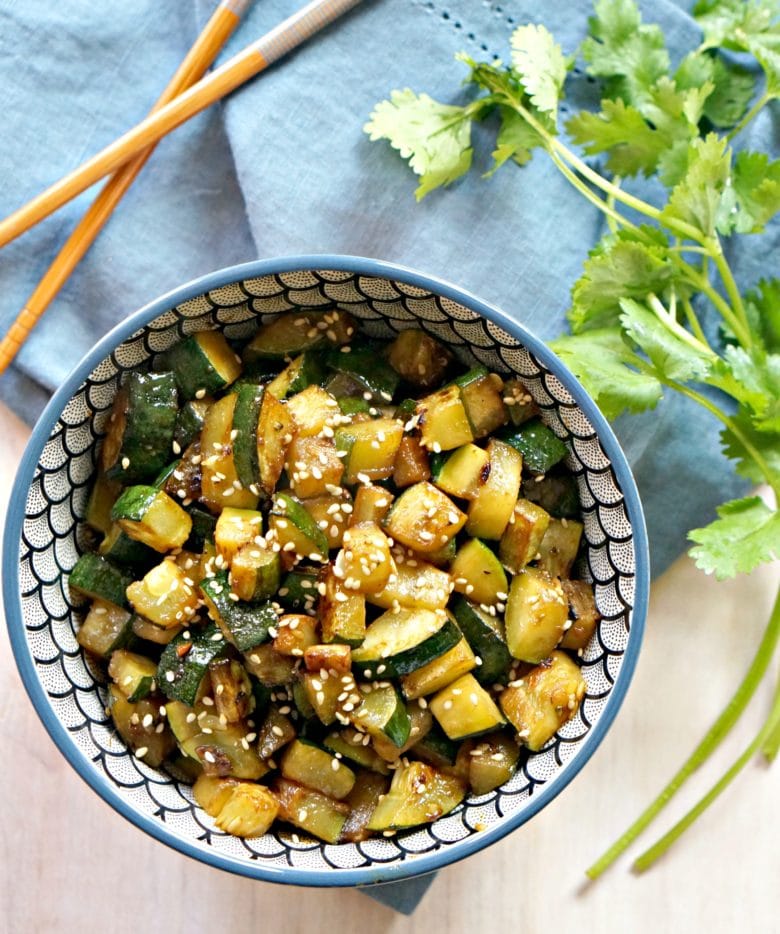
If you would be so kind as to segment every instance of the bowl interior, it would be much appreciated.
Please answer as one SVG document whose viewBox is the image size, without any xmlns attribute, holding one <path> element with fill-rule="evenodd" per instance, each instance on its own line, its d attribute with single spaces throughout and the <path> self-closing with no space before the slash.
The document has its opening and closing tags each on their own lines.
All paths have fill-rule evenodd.
<svg viewBox="0 0 780 934">
<path fill-rule="evenodd" d="M 308 263 L 289 263 L 281 272 L 261 263 L 222 272 L 178 291 L 138 313 L 130 322 L 96 348 L 54 400 L 39 424 L 19 476 L 8 524 L 5 555 L 6 605 L 15 653 L 28 690 L 49 732 L 81 775 L 116 808 L 153 835 L 201 860 L 255 877 L 311 885 L 344 885 L 397 879 L 438 868 L 488 844 L 527 819 L 562 789 L 590 756 L 614 716 L 633 668 L 641 636 L 647 593 L 647 564 L 641 511 L 631 475 L 611 431 L 575 381 L 540 343 L 497 311 L 445 284 L 377 263 L 346 258 L 320 269 Z M 568 443 L 568 465 L 578 480 L 587 544 L 584 575 L 593 581 L 602 622 L 581 660 L 589 691 L 578 713 L 540 752 L 526 758 L 509 784 L 479 798 L 474 797 L 434 824 L 389 838 L 334 846 L 283 833 L 245 840 L 221 833 L 193 802 L 189 786 L 129 756 L 106 715 L 104 689 L 75 642 L 81 611 L 70 600 L 66 579 L 81 550 L 92 540 L 82 521 L 101 436 L 121 377 L 193 331 L 219 328 L 230 338 L 248 337 L 262 320 L 297 307 L 345 307 L 374 336 L 391 337 L 400 329 L 418 325 L 450 346 L 465 363 L 482 363 L 499 372 L 519 375 L 541 408 L 544 421 Z"/>
</svg>

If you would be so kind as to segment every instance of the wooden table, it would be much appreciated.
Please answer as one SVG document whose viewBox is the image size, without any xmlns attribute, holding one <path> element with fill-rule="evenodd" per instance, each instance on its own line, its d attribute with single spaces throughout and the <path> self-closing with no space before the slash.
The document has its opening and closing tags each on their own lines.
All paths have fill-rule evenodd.
<svg viewBox="0 0 780 934">
<path fill-rule="evenodd" d="M 404 918 L 356 891 L 299 889 L 255 882 L 206 867 L 159 844 L 116 814 L 76 776 L 46 735 L 23 690 L 13 662 L 4 626 L 0 635 L 0 734 L 4 746 L 0 819 L 0 933 L 125 934 L 191 931 L 256 932 L 270 924 L 279 932 L 425 931 L 431 934 L 487 930 L 524 932 L 687 932 L 780 931 L 776 892 L 780 827 L 780 770 L 755 761 L 658 866 L 641 878 L 630 875 L 626 858 L 596 885 L 583 885 L 583 870 L 653 796 L 700 737 L 745 671 L 767 617 L 780 572 L 777 565 L 735 582 L 720 585 L 702 576 L 684 558 L 654 586 L 644 646 L 635 678 L 615 725 L 583 773 L 533 821 L 493 847 L 440 873 L 412 918 Z M 769 705 L 768 683 L 754 700 L 736 737 L 726 742 L 709 770 L 682 793 L 669 811 L 669 818 L 679 816 L 743 748 Z M 29 430 L 0 405 L 0 482 L 2 511 Z M 668 817 L 646 838 L 649 844 L 669 822 Z"/>
</svg>

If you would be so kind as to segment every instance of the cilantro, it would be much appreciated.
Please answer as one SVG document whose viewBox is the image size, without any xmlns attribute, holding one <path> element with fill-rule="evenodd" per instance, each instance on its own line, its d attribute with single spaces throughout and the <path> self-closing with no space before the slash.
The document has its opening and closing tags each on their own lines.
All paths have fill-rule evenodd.
<svg viewBox="0 0 780 934">
<path fill-rule="evenodd" d="M 690 531 L 689 538 L 698 544 L 690 551 L 698 567 L 708 573 L 714 573 L 718 579 L 724 579 L 754 570 L 759 564 L 780 558 L 780 512 L 770 509 L 758 495 L 724 503 L 717 511 L 719 518 L 706 527 Z"/>
<path fill-rule="evenodd" d="M 511 36 L 512 64 L 532 104 L 542 113 L 556 114 L 559 99 L 568 68 L 567 60 L 547 29 L 542 26 L 529 25 L 518 27 Z"/>
<path fill-rule="evenodd" d="M 738 474 L 757 484 L 771 480 L 775 485 L 780 484 L 780 433 L 764 432 L 759 431 L 754 427 L 749 411 L 742 406 L 739 411 L 729 419 L 729 427 L 724 428 L 721 435 L 724 453 L 735 462 L 735 468 Z"/>
<path fill-rule="evenodd" d="M 765 153 L 743 151 L 737 154 L 734 164 L 732 179 L 732 187 L 724 203 L 717 229 L 724 233 L 735 231 L 741 233 L 759 233 L 780 209 L 780 160 L 771 162 Z"/>
<path fill-rule="evenodd" d="M 748 291 L 745 296 L 746 315 L 749 321 L 751 330 L 756 336 L 762 346 L 769 352 L 780 352 L 780 279 L 760 280 L 755 289 Z"/>
<path fill-rule="evenodd" d="M 501 119 L 500 128 L 497 135 L 496 147 L 493 153 L 494 164 L 488 175 L 492 174 L 509 159 L 513 159 L 518 165 L 523 165 L 531 158 L 532 149 L 544 144 L 544 140 L 539 135 L 513 108 L 504 105 L 499 108 Z"/>
</svg>

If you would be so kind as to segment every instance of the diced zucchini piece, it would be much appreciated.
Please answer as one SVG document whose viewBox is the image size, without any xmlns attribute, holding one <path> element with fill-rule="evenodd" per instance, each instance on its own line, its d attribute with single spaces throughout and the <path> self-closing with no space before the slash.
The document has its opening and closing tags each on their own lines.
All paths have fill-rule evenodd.
<svg viewBox="0 0 780 934">
<path fill-rule="evenodd" d="M 456 381 L 460 388 L 463 403 L 474 439 L 484 438 L 506 423 L 508 416 L 503 400 L 503 382 L 497 374 L 488 373 L 483 367 L 468 373 Z"/>
<path fill-rule="evenodd" d="M 96 597 L 77 633 L 77 641 L 83 648 L 100 657 L 107 658 L 116 650 L 122 648 L 130 642 L 133 636 L 133 616 L 126 608 Z"/>
<path fill-rule="evenodd" d="M 248 671 L 264 685 L 269 688 L 292 683 L 295 678 L 299 662 L 296 657 L 282 655 L 275 651 L 271 643 L 264 643 L 255 647 L 250 651 L 244 654 L 244 660 Z"/>
<path fill-rule="evenodd" d="M 319 644 L 307 647 L 304 652 L 304 663 L 308 671 L 318 673 L 327 671 L 330 677 L 343 677 L 351 674 L 351 648 L 345 644 Z"/>
<path fill-rule="evenodd" d="M 552 576 L 566 578 L 570 576 L 571 570 L 578 553 L 583 531 L 583 524 L 576 520 L 563 518 L 559 519 L 552 518 L 538 549 L 539 556 L 537 564 Z"/>
<path fill-rule="evenodd" d="M 392 493 L 382 487 L 368 484 L 364 484 L 358 487 L 355 493 L 354 501 L 350 524 L 354 525 L 362 522 L 371 521 L 381 525 L 390 508 L 394 498 Z"/>
<path fill-rule="evenodd" d="M 341 642 L 350 645 L 359 645 L 366 636 L 366 599 L 364 594 L 345 588 L 343 580 L 336 576 L 334 568 L 331 564 L 324 575 L 325 592 L 320 598 L 318 613 L 322 629 L 323 642 Z"/>
<path fill-rule="evenodd" d="M 473 441 L 474 437 L 461 396 L 459 386 L 452 384 L 437 391 L 418 401 L 417 406 L 418 426 L 421 433 L 421 444 L 428 449 L 437 452 L 453 449 Z"/>
<path fill-rule="evenodd" d="M 180 634 L 167 645 L 161 655 L 157 672 L 157 682 L 160 689 L 172 700 L 180 701 L 184 704 L 191 706 L 195 703 L 202 681 L 208 670 L 209 664 L 226 650 L 226 644 L 222 635 L 215 624 L 211 623 L 197 632 L 187 631 L 188 635 Z"/>
<path fill-rule="evenodd" d="M 263 325 L 245 348 L 243 356 L 246 361 L 251 361 L 261 358 L 281 358 L 330 343 L 339 345 L 347 343 L 354 332 L 354 322 L 347 313 L 336 309 L 326 311 L 312 310 L 300 310 L 280 315 Z"/>
<path fill-rule="evenodd" d="M 523 456 L 523 463 L 527 470 L 540 474 L 544 474 L 563 459 L 568 452 L 566 445 L 551 429 L 538 419 L 534 419 L 517 428 L 513 428 L 502 434 L 502 440 L 511 446 Z"/>
<path fill-rule="evenodd" d="M 560 644 L 561 648 L 579 651 L 586 648 L 592 637 L 601 616 L 596 606 L 594 593 L 592 584 L 582 580 L 574 580 L 562 579 L 561 585 L 568 601 L 571 624 L 566 630 Z"/>
<path fill-rule="evenodd" d="M 320 792 L 337 800 L 344 798 L 348 795 L 355 783 L 355 774 L 350 768 L 329 752 L 307 741 L 295 740 L 286 747 L 280 765 L 282 777 Z"/>
<path fill-rule="evenodd" d="M 474 652 L 481 662 L 474 672 L 475 678 L 485 684 L 492 684 L 502 676 L 510 667 L 512 660 L 506 641 L 503 624 L 498 618 L 486 612 L 462 597 L 455 601 L 453 609 L 458 625 Z"/>
<path fill-rule="evenodd" d="M 349 805 L 336 801 L 318 792 L 301 786 L 282 778 L 278 778 L 271 787 L 280 803 L 279 817 L 324 841 L 333 844 L 339 841 L 349 813 Z"/>
<path fill-rule="evenodd" d="M 116 684 L 110 684 L 109 689 L 109 709 L 117 732 L 133 752 L 135 756 L 154 768 L 159 767 L 175 747 L 174 739 L 167 727 L 157 733 L 159 723 L 165 724 L 165 719 L 160 718 L 160 704 L 155 700 L 147 698 L 134 702 L 129 701 Z"/>
<path fill-rule="evenodd" d="M 167 718 L 180 749 L 188 757 L 201 763 L 205 774 L 218 777 L 229 777 L 255 780 L 268 773 L 269 769 L 246 739 L 247 727 L 244 723 L 224 723 L 213 708 L 198 705 L 194 708 L 179 701 L 173 700 L 166 703 Z"/>
<path fill-rule="evenodd" d="M 287 410 L 294 421 L 298 438 L 309 437 L 319 435 L 324 427 L 332 425 L 335 417 L 340 411 L 338 402 L 331 394 L 321 387 L 316 385 L 311 385 L 302 391 L 290 397 L 287 401 Z"/>
<path fill-rule="evenodd" d="M 398 373 L 386 361 L 381 354 L 382 346 L 366 343 L 359 347 L 352 347 L 350 353 L 331 351 L 326 358 L 329 367 L 339 373 L 346 375 L 360 385 L 365 392 L 370 392 L 376 403 L 391 403 L 400 381 Z"/>
<path fill-rule="evenodd" d="M 191 517 L 168 494 L 151 486 L 137 485 L 126 489 L 119 498 L 112 509 L 112 518 L 127 535 L 161 553 L 182 547 L 189 537 L 192 526 Z"/>
<path fill-rule="evenodd" d="M 216 826 L 221 830 L 234 836 L 247 837 L 261 836 L 268 831 L 279 813 L 279 802 L 273 793 L 264 786 L 248 782 L 238 782 L 232 787 L 226 800 L 215 819 Z"/>
<path fill-rule="evenodd" d="M 264 395 L 264 386 L 252 383 L 240 383 L 235 389 L 236 401 L 233 409 L 231 434 L 234 464 L 238 480 L 246 488 L 256 487 L 260 479 L 257 437 L 259 417 Z"/>
<path fill-rule="evenodd" d="M 403 424 L 396 419 L 383 417 L 371 420 L 356 422 L 338 428 L 335 433 L 335 444 L 337 452 L 346 452 L 343 462 L 345 468 L 343 482 L 350 485 L 360 482 L 366 483 L 391 477 L 393 473 L 395 459 L 403 436 Z"/>
<path fill-rule="evenodd" d="M 269 387 L 262 400 L 257 428 L 257 454 L 260 484 L 263 491 L 269 496 L 273 494 L 282 472 L 288 448 L 294 437 L 295 425 L 285 406 L 274 396 Z"/>
<path fill-rule="evenodd" d="M 342 547 L 344 533 L 348 527 L 352 507 L 351 498 L 345 490 L 342 495 L 328 494 L 307 499 L 303 505 L 326 536 L 329 550 Z"/>
<path fill-rule="evenodd" d="M 135 614 L 132 618 L 132 633 L 139 638 L 162 646 L 168 645 L 178 635 L 184 630 L 184 625 L 173 627 L 163 627 Z"/>
<path fill-rule="evenodd" d="M 419 329 L 409 329 L 400 332 L 391 345 L 388 352 L 389 363 L 407 382 L 422 389 L 428 389 L 440 383 L 451 360 L 450 352 L 440 343 Z"/>
<path fill-rule="evenodd" d="M 276 538 L 283 551 L 289 551 L 302 558 L 308 556 L 314 561 L 323 561 L 328 554 L 327 538 L 301 503 L 287 492 L 277 492 L 274 497 L 269 520 L 269 528 L 273 530 Z"/>
<path fill-rule="evenodd" d="M 520 425 L 539 415 L 539 408 L 525 386 L 516 377 L 506 381 L 504 385 L 504 395 L 503 400 L 507 407 L 510 422 L 514 425 Z"/>
<path fill-rule="evenodd" d="M 410 700 L 434 693 L 475 668 L 476 658 L 466 639 L 462 638 L 455 646 L 437 658 L 407 675 L 403 676 L 401 680 L 404 696 Z"/>
<path fill-rule="evenodd" d="M 377 805 L 368 825 L 369 830 L 381 832 L 387 830 L 400 829 L 434 821 L 450 812 L 462 802 L 466 794 L 466 785 L 457 778 L 445 775 L 424 762 L 412 761 L 395 769 L 388 793 Z"/>
<path fill-rule="evenodd" d="M 490 474 L 469 507 L 466 531 L 473 537 L 488 539 L 500 539 L 509 521 L 518 498 L 521 480 L 522 456 L 511 447 L 492 438 L 488 443 L 487 450 L 490 462 Z"/>
<path fill-rule="evenodd" d="M 231 590 L 236 593 L 241 600 L 248 602 L 260 602 L 271 598 L 276 594 L 280 587 L 281 565 L 279 553 L 253 542 L 241 547 L 231 561 L 230 574 L 229 578 Z"/>
<path fill-rule="evenodd" d="M 504 718 L 492 698 L 471 674 L 465 674 L 438 692 L 431 700 L 429 705 L 432 712 L 448 737 L 453 740 L 462 739 L 496 729 L 504 724 Z"/>
<path fill-rule="evenodd" d="M 301 499 L 305 499 L 324 495 L 340 485 L 344 471 L 344 464 L 337 454 L 335 443 L 332 439 L 316 436 L 304 437 L 296 436 L 287 450 L 285 465 L 293 492 Z"/>
<path fill-rule="evenodd" d="M 507 577 L 500 562 L 491 549 L 478 539 L 472 538 L 460 547 L 450 567 L 450 571 L 455 591 L 466 594 L 477 604 L 492 605 L 506 600 L 508 589 Z"/>
<path fill-rule="evenodd" d="M 184 547 L 195 552 L 203 551 L 206 545 L 213 542 L 216 525 L 216 518 L 210 513 L 194 505 L 187 506 L 187 511 L 192 521 L 192 527 L 190 535 Z"/>
<path fill-rule="evenodd" d="M 217 551 L 222 557 L 225 563 L 230 564 L 242 546 L 248 545 L 263 534 L 263 518 L 261 512 L 250 509 L 237 509 L 233 507 L 225 507 L 221 511 L 216 523 L 214 535 L 214 541 Z"/>
<path fill-rule="evenodd" d="M 301 676 L 306 696 L 318 720 L 326 725 L 331 725 L 337 718 L 342 722 L 347 722 L 343 715 L 344 704 L 350 702 L 344 699 L 353 693 L 352 705 L 360 701 L 360 697 L 356 693 L 355 681 L 350 676 L 347 682 L 343 681 L 341 677 L 331 677 L 328 672 L 314 672 L 308 671 Z"/>
<path fill-rule="evenodd" d="M 144 373 L 131 372 L 118 392 L 113 405 L 107 433 L 103 441 L 101 452 L 101 464 L 107 478 L 120 480 L 125 485 L 147 480 L 157 474 L 169 460 L 178 408 L 178 397 L 173 373 Z"/>
<path fill-rule="evenodd" d="M 121 489 L 121 485 L 118 481 L 108 479 L 103 473 L 99 472 L 92 486 L 86 508 L 85 521 L 90 527 L 105 535 L 109 533 L 112 524 L 110 515 L 112 506 Z"/>
<path fill-rule="evenodd" d="M 218 716 L 223 717 L 229 723 L 236 723 L 246 718 L 250 712 L 252 696 L 252 690 L 248 675 L 242 664 L 234 659 L 220 658 L 210 662 L 209 670 L 215 706 Z"/>
<path fill-rule="evenodd" d="M 371 835 L 368 825 L 377 803 L 380 798 L 388 789 L 388 780 L 375 772 L 367 771 L 361 771 L 357 776 L 353 789 L 344 801 L 350 808 L 349 814 L 342 830 L 340 841 L 355 843 L 368 839 Z"/>
<path fill-rule="evenodd" d="M 474 499 L 487 481 L 490 471 L 490 459 L 487 451 L 469 442 L 459 447 L 446 457 L 434 471 L 433 480 L 434 484 L 449 495 L 470 500 Z"/>
<path fill-rule="evenodd" d="M 144 544 L 131 538 L 123 531 L 117 523 L 112 523 L 105 537 L 98 548 L 98 553 L 111 561 L 123 566 L 131 567 L 136 570 L 145 570 L 159 561 L 159 554 Z"/>
<path fill-rule="evenodd" d="M 552 516 L 558 518 L 568 518 L 577 517 L 581 511 L 578 486 L 576 478 L 570 474 L 554 472 L 543 477 L 539 475 L 531 481 L 523 484 L 523 494 L 526 498 L 542 507 Z"/>
<path fill-rule="evenodd" d="M 192 788 L 193 797 L 198 805 L 211 817 L 216 817 L 234 789 L 238 784 L 240 780 L 229 778 L 222 778 L 201 773 L 195 781 Z"/>
<path fill-rule="evenodd" d="M 257 506 L 258 495 L 243 485 L 238 476 L 233 450 L 233 419 L 238 397 L 236 393 L 230 393 L 217 401 L 209 408 L 201 435 L 201 500 L 212 511 L 218 513 L 225 507 L 253 509 Z"/>
<path fill-rule="evenodd" d="M 563 635 L 568 611 L 568 604 L 559 579 L 550 577 L 543 569 L 528 567 L 513 578 L 506 607 L 505 618 L 507 644 L 513 657 L 528 662 L 536 664 L 547 658 L 560 641 Z"/>
<path fill-rule="evenodd" d="M 199 586 L 209 615 L 219 627 L 224 637 L 242 652 L 249 651 L 269 639 L 269 630 L 278 624 L 278 616 L 270 602 L 259 605 L 248 604 L 230 598 L 231 594 L 228 573 L 220 570 L 215 576 L 201 581 Z"/>
<path fill-rule="evenodd" d="M 404 488 L 429 479 L 431 475 L 429 457 L 426 449 L 422 447 L 417 437 L 413 435 L 403 435 L 395 458 L 392 477 L 394 485 L 399 488 Z"/>
<path fill-rule="evenodd" d="M 395 677 L 412 672 L 448 651 L 460 641 L 461 633 L 445 611 L 403 608 L 387 610 L 368 626 L 362 644 L 352 652 L 353 665 L 367 678 L 376 677 Z"/>
<path fill-rule="evenodd" d="M 407 705 L 407 712 L 409 716 L 410 726 L 409 734 L 405 742 L 399 746 L 391 741 L 384 735 L 377 733 L 371 737 L 371 743 L 378 755 L 387 762 L 395 762 L 418 742 L 433 726 L 434 720 L 430 710 L 421 707 L 417 704 Z"/>
<path fill-rule="evenodd" d="M 184 399 L 195 399 L 215 393 L 234 382 L 241 373 L 241 364 L 221 331 L 201 331 L 190 336 L 174 346 L 163 355 L 164 365 L 173 371 L 178 388 Z"/>
<path fill-rule="evenodd" d="M 509 720 L 518 732 L 518 738 L 532 751 L 538 751 L 554 734 L 565 723 L 574 716 L 587 690 L 587 685 L 578 666 L 563 652 L 556 650 L 547 659 L 518 681 L 512 682 L 500 695 L 501 707 Z"/>
<path fill-rule="evenodd" d="M 185 402 L 178 411 L 174 431 L 174 452 L 177 444 L 181 452 L 199 439 L 208 409 L 212 403 L 211 399 L 204 398 L 202 399 L 193 399 Z"/>
<path fill-rule="evenodd" d="M 121 607 L 129 607 L 125 591 L 133 579 L 131 575 L 116 567 L 100 556 L 92 553 L 87 553 L 80 556 L 76 564 L 71 571 L 68 580 L 69 587 L 71 591 L 88 598 L 105 600 Z"/>
<path fill-rule="evenodd" d="M 368 693 L 363 693 L 362 700 L 357 708 L 349 713 L 349 717 L 356 726 L 373 737 L 377 736 L 386 738 L 397 747 L 403 746 L 408 739 L 411 731 L 411 720 L 406 706 L 394 685 L 385 682 L 382 686 L 373 687 Z"/>
<path fill-rule="evenodd" d="M 283 655 L 289 655 L 297 657 L 303 657 L 307 648 L 318 644 L 318 622 L 316 618 L 301 614 L 287 614 L 280 616 L 275 626 L 277 634 L 273 641 L 274 650 Z"/>
<path fill-rule="evenodd" d="M 516 742 L 504 732 L 497 732 L 480 738 L 469 752 L 469 785 L 475 795 L 483 795 L 506 783 L 516 771 L 520 751 Z"/>
<path fill-rule="evenodd" d="M 446 770 L 455 764 L 458 751 L 459 744 L 448 738 L 435 722 L 430 731 L 414 745 L 413 750 L 414 756 L 428 763 L 438 770 Z"/>
<path fill-rule="evenodd" d="M 300 392 L 310 385 L 320 383 L 324 377 L 325 371 L 321 355 L 315 351 L 306 351 L 290 362 L 288 366 L 269 383 L 267 388 L 269 393 L 281 400 L 292 394 Z"/>
<path fill-rule="evenodd" d="M 459 532 L 466 522 L 466 515 L 460 511 L 449 497 L 426 480 L 405 490 L 395 501 L 385 520 L 385 529 L 392 538 L 412 549 L 423 553 L 437 551 Z"/>
<path fill-rule="evenodd" d="M 277 597 L 280 603 L 291 610 L 307 612 L 313 611 L 318 597 L 317 585 L 319 580 L 319 570 L 298 567 L 286 574 L 277 593 Z"/>
<path fill-rule="evenodd" d="M 135 702 L 148 696 L 154 689 L 157 671 L 157 665 L 151 659 L 125 649 L 118 649 L 112 653 L 108 669 L 109 676 L 129 701 Z"/>
<path fill-rule="evenodd" d="M 264 760 L 270 759 L 280 750 L 295 739 L 296 731 L 290 719 L 279 711 L 275 706 L 271 705 L 264 720 L 258 732 L 258 750 L 260 757 Z"/>
<path fill-rule="evenodd" d="M 391 555 L 390 542 L 380 527 L 371 521 L 354 525 L 344 533 L 343 546 L 337 555 L 333 567 L 334 575 L 344 581 L 347 590 L 358 590 L 364 593 L 376 592 L 385 586 L 391 573 L 395 572 L 395 565 Z"/>
<path fill-rule="evenodd" d="M 425 561 L 416 559 L 407 559 L 397 554 L 394 559 L 396 564 L 395 575 L 391 574 L 387 584 L 380 592 L 366 595 L 366 599 L 372 604 L 385 608 L 391 608 L 397 603 L 402 607 L 438 610 L 443 609 L 448 603 L 452 587 L 450 575 L 444 571 Z"/>
<path fill-rule="evenodd" d="M 542 508 L 526 499 L 519 499 L 515 505 L 512 515 L 499 543 L 499 556 L 505 567 L 514 574 L 518 573 L 529 563 L 535 559 L 550 522 L 550 515 Z"/>
<path fill-rule="evenodd" d="M 173 559 L 167 558 L 151 569 L 141 580 L 131 583 L 127 589 L 127 597 L 136 612 L 157 625 L 167 628 L 187 624 L 196 613 L 199 603 L 199 598 L 195 588 L 187 583 L 187 574 Z"/>
<path fill-rule="evenodd" d="M 364 744 L 363 740 L 368 737 L 368 734 L 362 733 L 351 727 L 346 727 L 337 732 L 330 733 L 323 741 L 325 747 L 335 754 L 339 754 L 343 759 L 347 759 L 361 767 L 386 776 L 390 771 L 386 761 L 375 750 L 370 744 Z"/>
<path fill-rule="evenodd" d="M 448 568 L 457 553 L 457 543 L 456 538 L 453 538 L 439 549 L 433 552 L 429 552 L 425 554 L 425 560 L 437 567 L 442 568 Z"/>
</svg>

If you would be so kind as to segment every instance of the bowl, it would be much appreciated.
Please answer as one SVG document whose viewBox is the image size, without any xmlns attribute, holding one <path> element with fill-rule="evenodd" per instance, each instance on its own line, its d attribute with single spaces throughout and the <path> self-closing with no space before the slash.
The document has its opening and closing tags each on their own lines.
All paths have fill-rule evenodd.
<svg viewBox="0 0 780 934">
<path fill-rule="evenodd" d="M 317 255 L 259 261 L 217 271 L 176 289 L 133 314 L 106 336 L 78 365 L 53 398 L 34 430 L 14 484 L 5 533 L 3 563 L 5 607 L 12 645 L 25 687 L 47 731 L 78 774 L 118 812 L 159 840 L 207 864 L 261 880 L 312 886 L 347 886 L 395 881 L 436 870 L 494 843 L 544 808 L 580 771 L 608 731 L 628 687 L 640 647 L 648 596 L 648 563 L 646 533 L 639 498 L 627 461 L 610 427 L 578 382 L 547 348 L 510 315 L 441 280 L 381 261 L 349 256 Z M 194 330 L 222 329 L 229 338 L 243 338 L 271 316 L 300 307 L 338 306 L 362 321 L 369 334 L 386 338 L 409 326 L 420 327 L 451 347 L 457 358 L 519 376 L 541 409 L 543 421 L 569 446 L 567 464 L 578 480 L 585 530 L 584 575 L 592 580 L 602 620 L 581 660 L 588 692 L 578 712 L 540 752 L 530 755 L 507 784 L 482 797 L 471 797 L 451 813 L 422 828 L 356 844 L 329 845 L 283 832 L 247 840 L 222 834 L 193 801 L 189 786 L 129 755 L 106 714 L 105 686 L 75 641 L 81 610 L 71 602 L 66 577 L 89 539 L 82 522 L 99 445 L 120 378 Z"/>
</svg>

